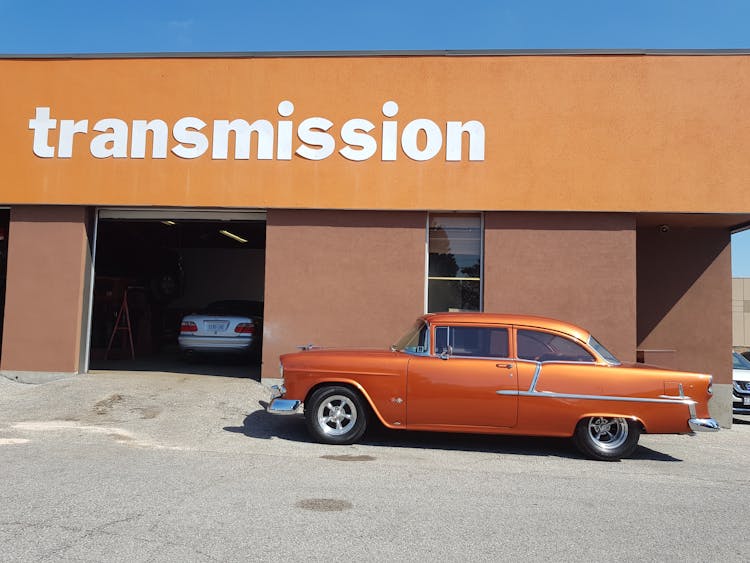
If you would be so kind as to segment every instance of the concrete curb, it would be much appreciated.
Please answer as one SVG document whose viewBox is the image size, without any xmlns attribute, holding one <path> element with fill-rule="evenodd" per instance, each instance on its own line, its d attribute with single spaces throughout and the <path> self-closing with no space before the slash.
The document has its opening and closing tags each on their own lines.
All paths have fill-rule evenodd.
<svg viewBox="0 0 750 563">
<path fill-rule="evenodd" d="M 0 370 L 0 375 L 12 381 L 27 384 L 41 384 L 64 379 L 67 379 L 79 375 L 75 372 L 42 372 L 18 371 Z"/>
</svg>

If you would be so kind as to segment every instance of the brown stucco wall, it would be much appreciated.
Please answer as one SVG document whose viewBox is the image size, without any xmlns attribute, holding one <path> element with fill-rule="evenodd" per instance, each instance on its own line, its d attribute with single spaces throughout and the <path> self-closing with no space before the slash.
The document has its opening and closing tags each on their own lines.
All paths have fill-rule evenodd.
<svg viewBox="0 0 750 563">
<path fill-rule="evenodd" d="M 730 233 L 727 229 L 685 228 L 674 227 L 663 233 L 656 227 L 638 228 L 638 243 L 638 345 L 640 349 L 674 351 L 672 360 L 675 368 L 714 374 L 715 383 L 731 385 L 731 276 Z"/>
<path fill-rule="evenodd" d="M 485 213 L 485 263 L 484 297 L 485 311 L 534 314 L 562 319 L 579 325 L 589 330 L 622 361 L 635 361 L 636 333 L 636 250 L 635 217 L 629 214 L 535 213 L 498 213 Z"/>
<path fill-rule="evenodd" d="M 21 371 L 70 373 L 79 371 L 85 268 L 88 245 L 86 225 L 86 207 L 17 206 L 11 209 L 9 234 L 8 269 L 1 367 L 3 371 Z"/>
<path fill-rule="evenodd" d="M 385 347 L 397 340 L 415 318 L 423 313 L 424 289 L 426 213 L 416 212 L 310 211 L 268 210 L 267 231 L 263 365 L 263 378 L 278 377 L 278 358 L 280 354 L 296 350 L 294 346 L 312 343 L 325 346 L 369 346 Z"/>
</svg>

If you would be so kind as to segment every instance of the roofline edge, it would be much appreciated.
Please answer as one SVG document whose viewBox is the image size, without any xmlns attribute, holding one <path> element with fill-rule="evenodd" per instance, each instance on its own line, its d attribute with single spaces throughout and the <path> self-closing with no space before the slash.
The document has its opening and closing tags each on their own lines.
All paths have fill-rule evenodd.
<svg viewBox="0 0 750 563">
<path fill-rule="evenodd" d="M 582 55 L 603 56 L 730 56 L 750 55 L 750 48 L 745 49 L 497 49 L 475 50 L 413 50 L 315 51 L 219 52 L 189 52 L 75 53 L 17 54 L 0 53 L 0 59 L 5 60 L 110 59 L 201 58 L 336 58 L 379 57 L 419 57 L 442 56 L 450 57 L 515 56 L 578 56 Z"/>
</svg>

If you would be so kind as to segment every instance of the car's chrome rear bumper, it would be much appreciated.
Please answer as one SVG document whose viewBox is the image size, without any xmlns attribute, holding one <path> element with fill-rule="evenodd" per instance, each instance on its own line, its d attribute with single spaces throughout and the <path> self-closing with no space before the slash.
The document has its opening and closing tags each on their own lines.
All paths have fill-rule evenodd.
<svg viewBox="0 0 750 563">
<path fill-rule="evenodd" d="M 692 418 L 688 420 L 690 429 L 694 432 L 714 432 L 720 429 L 718 422 L 712 418 L 700 419 L 702 418 Z"/>
<path fill-rule="evenodd" d="M 283 385 L 279 386 L 271 386 L 271 400 L 266 410 L 272 414 L 284 415 L 297 414 L 302 403 L 298 400 L 283 399 L 282 397 L 286 390 Z"/>
</svg>

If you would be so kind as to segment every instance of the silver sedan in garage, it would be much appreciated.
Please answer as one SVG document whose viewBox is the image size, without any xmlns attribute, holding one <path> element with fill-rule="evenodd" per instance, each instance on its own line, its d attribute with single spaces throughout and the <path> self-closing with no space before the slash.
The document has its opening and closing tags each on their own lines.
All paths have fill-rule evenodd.
<svg viewBox="0 0 750 563">
<path fill-rule="evenodd" d="M 182 318 L 178 340 L 180 351 L 188 359 L 194 358 L 197 354 L 214 354 L 255 355 L 259 353 L 262 334 L 262 319 L 263 303 L 243 300 L 224 300 L 211 303 L 201 312 L 188 315 Z"/>
</svg>

